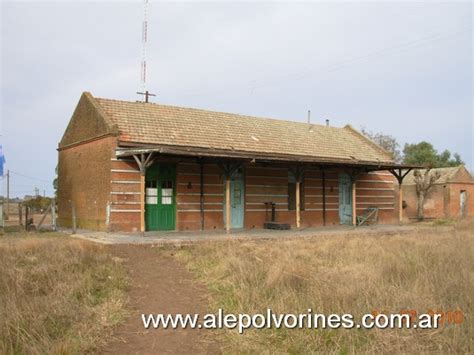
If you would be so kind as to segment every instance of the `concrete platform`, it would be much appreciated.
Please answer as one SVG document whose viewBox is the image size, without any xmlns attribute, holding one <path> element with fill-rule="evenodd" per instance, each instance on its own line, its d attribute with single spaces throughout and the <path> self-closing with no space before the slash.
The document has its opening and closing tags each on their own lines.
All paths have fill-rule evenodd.
<svg viewBox="0 0 474 355">
<path fill-rule="evenodd" d="M 165 245 L 173 245 L 177 246 L 205 242 L 259 240 L 306 238 L 343 234 L 356 235 L 373 235 L 382 234 L 386 235 L 397 234 L 403 234 L 415 231 L 420 228 L 433 228 L 410 224 L 405 225 L 387 225 L 365 226 L 356 227 L 350 226 L 338 226 L 311 228 L 296 230 L 266 230 L 262 229 L 246 230 L 233 230 L 230 234 L 223 231 L 189 232 L 146 232 L 144 236 L 136 233 L 112 233 L 82 230 L 77 230 L 77 234 L 72 234 L 71 230 L 64 229 L 60 231 L 70 234 L 73 237 L 87 240 L 103 244 L 138 244 L 164 246 Z"/>
</svg>

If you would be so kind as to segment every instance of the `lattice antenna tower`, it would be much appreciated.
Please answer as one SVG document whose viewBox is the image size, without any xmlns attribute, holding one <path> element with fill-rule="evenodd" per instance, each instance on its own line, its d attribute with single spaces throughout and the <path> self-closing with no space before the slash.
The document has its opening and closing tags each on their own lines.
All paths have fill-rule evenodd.
<svg viewBox="0 0 474 355">
<path fill-rule="evenodd" d="M 141 74 L 141 79 L 140 77 L 141 85 L 141 91 L 137 92 L 137 94 L 143 95 L 145 99 L 145 103 L 149 103 L 149 96 L 156 96 L 155 94 L 151 94 L 147 89 L 146 84 L 146 80 L 147 76 L 146 75 L 147 65 L 146 58 L 147 40 L 148 34 L 147 36 L 148 26 L 147 16 L 148 4 L 148 0 L 144 0 L 143 5 L 143 11 L 142 36 L 142 51 Z"/>
<path fill-rule="evenodd" d="M 143 12 L 142 35 L 142 51 L 141 74 L 141 90 L 142 92 L 146 92 L 146 73 L 147 65 L 146 60 L 147 38 L 147 29 L 148 25 L 147 16 L 148 4 L 148 0 L 144 0 L 143 5 Z"/>
</svg>

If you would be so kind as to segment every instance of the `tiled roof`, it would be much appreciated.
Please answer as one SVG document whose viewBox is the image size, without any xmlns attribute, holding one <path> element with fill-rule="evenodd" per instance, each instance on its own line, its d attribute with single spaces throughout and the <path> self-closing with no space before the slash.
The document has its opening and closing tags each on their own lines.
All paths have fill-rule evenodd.
<svg viewBox="0 0 474 355">
<path fill-rule="evenodd" d="M 377 145 L 349 126 L 341 128 L 274 119 L 262 118 L 226 113 L 148 103 L 123 101 L 99 98 L 95 98 L 109 119 L 118 127 L 121 142 L 129 142 L 184 147 L 206 148 L 224 150 L 235 152 L 249 152 L 311 157 L 338 161 L 343 160 L 393 164 L 392 156 Z"/>
<path fill-rule="evenodd" d="M 453 182 L 457 176 L 458 172 L 461 170 L 465 170 L 466 176 L 470 176 L 466 169 L 464 165 L 458 165 L 460 166 L 453 167 L 439 168 L 435 168 L 431 169 L 430 174 L 434 174 L 439 173 L 439 178 L 433 183 L 438 184 L 444 184 L 449 182 Z M 414 177 L 414 169 L 408 173 L 403 182 L 403 184 L 407 185 L 411 185 L 415 184 Z M 424 173 L 425 169 L 418 169 Z"/>
</svg>

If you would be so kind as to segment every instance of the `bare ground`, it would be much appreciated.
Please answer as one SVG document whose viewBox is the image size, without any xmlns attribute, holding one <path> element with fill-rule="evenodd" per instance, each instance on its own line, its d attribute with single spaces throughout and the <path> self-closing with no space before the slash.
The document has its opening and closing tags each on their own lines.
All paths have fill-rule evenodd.
<svg viewBox="0 0 474 355">
<path fill-rule="evenodd" d="M 141 319 L 141 313 L 160 313 L 172 314 L 181 313 L 198 313 L 203 314 L 209 312 L 206 288 L 193 279 L 192 275 L 174 258 L 174 252 L 162 250 L 147 246 L 116 245 L 110 247 L 116 256 L 125 259 L 125 265 L 130 272 L 129 312 L 130 316 L 126 322 L 117 327 L 110 342 L 100 351 L 104 353 L 129 354 L 164 354 L 217 353 L 219 348 L 215 343 L 208 340 L 206 336 L 206 330 L 190 329 L 145 329 Z"/>
</svg>

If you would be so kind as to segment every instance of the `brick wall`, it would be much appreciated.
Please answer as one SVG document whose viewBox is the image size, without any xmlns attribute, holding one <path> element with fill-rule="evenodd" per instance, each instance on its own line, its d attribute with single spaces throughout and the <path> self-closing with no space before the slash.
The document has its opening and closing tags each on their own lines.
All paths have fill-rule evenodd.
<svg viewBox="0 0 474 355">
<path fill-rule="evenodd" d="M 112 203 L 110 225 L 110 230 L 115 231 L 135 232 L 140 230 L 140 175 L 136 164 L 132 159 L 118 161 L 114 158 L 111 163 L 111 172 L 112 180 L 111 199 Z M 181 231 L 190 230 L 200 230 L 201 226 L 200 199 L 200 165 L 191 159 L 183 161 L 179 159 L 170 158 L 166 159 L 160 159 L 159 163 L 175 163 L 177 168 L 176 185 L 176 229 Z M 204 180 L 204 204 L 205 222 L 204 226 L 206 230 L 223 229 L 223 181 L 219 167 L 215 164 L 203 164 Z"/>
<path fill-rule="evenodd" d="M 200 164 L 190 161 L 188 162 L 180 162 L 177 166 L 177 208 L 176 225 L 178 230 L 200 230 L 201 226 L 200 201 Z M 224 229 L 223 214 L 224 188 L 224 182 L 220 168 L 215 164 L 203 164 L 204 188 L 204 226 L 205 230 Z"/>
<path fill-rule="evenodd" d="M 60 226 L 72 227 L 72 203 L 74 203 L 76 211 L 76 223 L 78 228 L 101 230 L 106 230 L 106 211 L 110 193 L 110 164 L 116 145 L 116 137 L 106 137 L 59 150 L 58 171 L 58 222 Z"/>
<path fill-rule="evenodd" d="M 386 224 L 398 222 L 398 213 L 399 209 L 398 202 L 398 192 L 399 188 L 398 183 L 394 176 L 390 172 L 384 171 L 378 171 L 359 175 L 357 179 L 356 189 L 357 215 L 362 214 L 367 207 L 376 207 L 380 210 L 378 211 L 379 219 L 379 223 Z"/>
<path fill-rule="evenodd" d="M 469 182 L 464 183 L 455 183 L 437 184 L 433 185 L 425 199 L 424 212 L 424 216 L 429 219 L 442 218 L 456 218 L 460 217 L 460 192 L 464 190 L 467 194 L 466 209 L 466 216 L 474 216 L 474 184 Z M 405 212 L 406 216 L 411 219 L 415 219 L 417 216 L 417 198 L 415 185 L 407 185 L 403 187 L 403 198 L 407 205 Z"/>
<path fill-rule="evenodd" d="M 110 201 L 110 222 L 109 229 L 113 231 L 136 232 L 140 231 L 140 174 L 136 162 L 132 159 L 124 159 L 118 160 L 113 157 L 110 161 L 110 176 L 111 186 L 109 199 Z"/>
<path fill-rule="evenodd" d="M 284 166 L 261 167 L 251 165 L 246 167 L 246 195 L 245 228 L 262 228 L 263 223 L 266 219 L 266 212 L 264 202 L 271 201 L 276 203 L 276 221 L 280 223 L 289 223 L 294 228 L 296 224 L 296 211 L 288 209 L 288 168 Z M 379 207 L 379 223 L 394 223 L 397 219 L 398 206 L 395 198 L 398 193 L 398 187 L 392 174 L 388 172 L 376 172 L 360 175 L 357 180 L 356 193 L 357 213 L 362 214 L 367 207 Z M 301 212 L 301 227 L 323 226 L 323 187 L 322 174 L 319 169 L 310 169 L 305 172 L 303 186 L 304 196 L 303 200 L 304 208 Z M 336 225 L 340 224 L 339 213 L 339 176 L 340 170 L 325 170 L 326 214 L 326 225 Z"/>
<path fill-rule="evenodd" d="M 81 162 L 82 171 L 94 171 L 97 181 L 91 190 L 87 175 L 79 173 L 76 180 L 76 190 L 84 189 L 92 192 L 86 197 L 79 198 L 81 225 L 96 229 L 105 229 L 105 208 L 110 202 L 110 222 L 109 229 L 113 231 L 138 232 L 140 227 L 140 175 L 135 161 L 131 159 L 119 160 L 112 158 L 114 145 L 106 145 L 110 140 L 105 139 L 60 152 L 64 162 L 77 161 L 79 152 L 84 160 L 87 156 L 90 165 L 86 166 Z M 243 168 L 244 182 L 244 228 L 261 228 L 270 215 L 266 210 L 265 203 L 271 201 L 276 203 L 276 222 L 290 223 L 294 229 L 296 221 L 296 211 L 288 209 L 288 168 L 283 165 L 266 166 L 249 164 Z M 200 165 L 192 159 L 170 158 L 159 162 L 175 163 L 177 168 L 176 230 L 201 230 L 200 197 Z M 398 210 L 396 195 L 398 186 L 390 172 L 379 172 L 360 175 L 357 181 L 357 213 L 361 214 L 369 206 L 379 207 L 379 223 L 392 223 L 397 220 Z M 224 182 L 221 170 L 217 164 L 205 163 L 203 167 L 204 179 L 204 230 L 224 230 L 223 210 L 224 206 Z M 318 168 L 306 171 L 303 185 L 304 197 L 304 208 L 301 212 L 301 227 L 323 226 L 322 189 L 322 174 Z M 327 170 L 326 175 L 326 225 L 339 225 L 339 170 Z M 95 216 L 89 206 L 84 210 L 85 200 L 93 198 L 101 207 Z M 96 165 L 100 156 L 102 168 L 97 170 Z M 70 172 L 77 168 L 72 165 Z M 102 193 L 97 191 L 101 185 Z"/>
<path fill-rule="evenodd" d="M 449 183 L 449 195 L 450 193 L 449 203 L 446 209 L 447 215 L 453 218 L 457 218 L 461 216 L 460 203 L 460 195 L 461 191 L 466 191 L 465 217 L 474 217 L 474 183 Z"/>
</svg>

